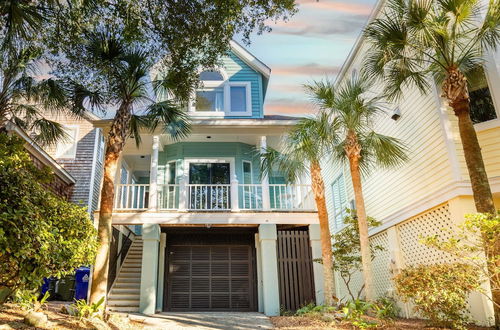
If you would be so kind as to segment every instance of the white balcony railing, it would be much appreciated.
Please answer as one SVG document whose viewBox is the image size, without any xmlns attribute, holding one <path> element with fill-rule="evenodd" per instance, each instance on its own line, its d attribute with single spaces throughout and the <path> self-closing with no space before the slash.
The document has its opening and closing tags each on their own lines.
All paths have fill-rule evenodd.
<svg viewBox="0 0 500 330">
<path fill-rule="evenodd" d="M 114 208 L 117 209 L 128 210 L 132 209 L 136 210 L 147 209 L 149 200 L 149 184 L 121 184 L 116 186 L 115 191 L 115 199 Z"/>
<path fill-rule="evenodd" d="M 229 184 L 157 184 L 157 210 L 210 211 L 246 210 L 265 211 L 314 211 L 316 207 L 310 185 L 300 184 L 287 185 L 283 184 L 269 184 L 267 191 L 262 184 L 238 184 L 236 180 Z M 115 190 L 115 210 L 147 210 L 149 203 L 149 192 L 150 186 L 146 184 L 117 184 Z M 269 205 L 268 209 L 264 209 L 264 205 Z M 150 207 L 155 208 L 153 202 Z"/>
</svg>

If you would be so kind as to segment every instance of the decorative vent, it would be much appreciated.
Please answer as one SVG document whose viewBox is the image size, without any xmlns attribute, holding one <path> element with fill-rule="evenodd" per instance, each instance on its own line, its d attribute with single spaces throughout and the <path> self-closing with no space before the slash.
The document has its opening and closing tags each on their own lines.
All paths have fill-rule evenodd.
<svg viewBox="0 0 500 330">
<path fill-rule="evenodd" d="M 432 264 L 436 263 L 453 261 L 453 257 L 447 253 L 431 248 L 425 246 L 419 242 L 422 237 L 430 236 L 438 234 L 445 238 L 449 238 L 449 231 L 453 228 L 453 224 L 448 204 L 447 203 L 435 208 L 430 211 L 415 217 L 404 223 L 398 226 L 400 238 L 400 243 L 405 265 Z"/>
</svg>

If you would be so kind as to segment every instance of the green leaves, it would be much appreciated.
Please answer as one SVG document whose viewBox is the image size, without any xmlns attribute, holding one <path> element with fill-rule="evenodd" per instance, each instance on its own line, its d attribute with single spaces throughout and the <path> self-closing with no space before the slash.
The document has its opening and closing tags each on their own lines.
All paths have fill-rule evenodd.
<svg viewBox="0 0 500 330">
<path fill-rule="evenodd" d="M 24 289 L 37 289 L 44 277 L 59 276 L 72 271 L 77 267 L 93 263 L 96 246 L 96 231 L 85 209 L 63 200 L 55 196 L 40 183 L 52 181 L 52 175 L 48 174 L 46 170 L 39 170 L 34 166 L 30 157 L 23 147 L 23 141 L 15 137 L 11 137 L 0 133 L 0 203 L 0 287 L 7 287 L 13 290 Z"/>
</svg>

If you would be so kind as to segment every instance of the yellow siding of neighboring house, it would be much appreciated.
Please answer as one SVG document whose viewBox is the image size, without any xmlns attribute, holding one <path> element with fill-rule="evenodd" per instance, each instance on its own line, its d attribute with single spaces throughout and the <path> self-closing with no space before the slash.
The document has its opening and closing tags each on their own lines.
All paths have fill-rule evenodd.
<svg viewBox="0 0 500 330">
<path fill-rule="evenodd" d="M 408 148 L 409 161 L 402 166 L 391 169 L 375 169 L 363 181 L 364 196 L 368 215 L 383 221 L 392 214 L 403 208 L 411 205 L 450 184 L 452 180 L 451 166 L 444 138 L 439 116 L 439 108 L 435 95 L 431 92 L 423 95 L 415 88 L 404 90 L 404 94 L 399 103 L 389 104 L 387 114 L 381 115 L 375 123 L 375 131 L 401 139 Z M 324 168 L 326 186 L 329 210 L 332 208 L 331 183 L 340 173 L 340 166 Z M 354 68 L 361 68 L 362 55 L 367 53 L 366 45 L 361 47 L 346 76 L 350 76 L 350 71 Z M 348 200 L 354 199 L 348 166 L 346 166 L 344 172 L 348 196 Z M 398 105 L 402 114 L 400 119 L 395 121 L 390 118 L 392 110 Z M 374 91 L 382 89 L 381 83 L 377 83 L 374 87 Z M 331 213 L 329 218 L 334 219 Z"/>
<path fill-rule="evenodd" d="M 496 177 L 500 177 L 500 127 L 496 127 L 491 129 L 481 131 L 477 133 L 480 145 L 481 145 L 483 158 L 488 176 L 490 178 Z"/>
</svg>

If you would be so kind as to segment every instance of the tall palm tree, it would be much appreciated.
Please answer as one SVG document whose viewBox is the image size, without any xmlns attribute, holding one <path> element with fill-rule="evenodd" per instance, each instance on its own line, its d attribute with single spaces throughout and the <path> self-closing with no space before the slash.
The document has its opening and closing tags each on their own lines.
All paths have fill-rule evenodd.
<svg viewBox="0 0 500 330">
<path fill-rule="evenodd" d="M 362 265 L 366 301 L 374 300 L 371 261 L 371 252 L 368 233 L 368 225 L 363 194 L 361 172 L 368 174 L 371 169 L 375 167 L 389 168 L 399 164 L 407 159 L 406 149 L 400 140 L 375 132 L 372 127 L 376 116 L 383 112 L 379 98 L 370 98 L 365 96 L 371 83 L 366 77 L 355 75 L 351 78 L 346 80 L 336 88 L 332 82 L 326 81 L 315 82 L 306 87 L 313 100 L 321 110 L 332 117 L 331 122 L 332 127 L 330 131 L 336 134 L 334 147 L 331 154 L 333 160 L 341 163 L 348 162 L 350 170 L 355 199 L 356 213 L 359 230 Z"/>
<path fill-rule="evenodd" d="M 95 64 L 95 73 L 106 81 L 108 94 L 105 98 L 107 105 L 116 107 L 117 109 L 106 138 L 106 146 L 104 164 L 104 176 L 100 200 L 100 209 L 98 229 L 99 245 L 92 280 L 90 301 L 94 303 L 106 295 L 107 287 L 110 241 L 112 237 L 112 218 L 114 195 L 115 174 L 117 170 L 118 161 L 128 138 L 134 135 L 137 145 L 141 142 L 140 138 L 141 130 L 147 129 L 154 132 L 158 126 L 162 126 L 163 132 L 175 139 L 184 138 L 190 131 L 190 125 L 187 114 L 174 100 L 158 101 L 153 94 L 162 91 L 170 82 L 163 80 L 151 80 L 150 75 L 153 64 L 150 60 L 151 56 L 139 49 L 128 44 L 110 33 L 104 32 L 94 34 L 90 36 L 86 49 Z"/>
<path fill-rule="evenodd" d="M 485 12 L 481 0 L 427 0 L 411 1 L 389 0 L 381 17 L 369 24 L 364 33 L 371 46 L 371 50 L 365 61 L 366 72 L 371 76 L 382 78 L 385 85 L 385 94 L 392 99 L 402 96 L 402 86 L 414 85 L 424 92 L 428 92 L 432 84 L 428 78 L 433 78 L 441 84 L 442 96 L 446 98 L 457 117 L 465 158 L 471 181 L 476 208 L 478 212 L 495 214 L 492 195 L 478 141 L 470 116 L 470 101 L 467 83 L 471 73 L 477 72 L 477 68 L 483 66 L 485 52 L 496 48 L 500 41 L 500 0 L 491 0 Z"/>
<path fill-rule="evenodd" d="M 385 93 L 391 98 L 396 98 L 402 95 L 402 86 L 415 85 L 423 92 L 428 91 L 432 84 L 428 79 L 432 77 L 441 86 L 442 94 L 458 119 L 458 126 L 471 183 L 476 208 L 478 212 L 495 214 L 495 207 L 476 132 L 470 117 L 470 101 L 468 89 L 468 79 L 484 65 L 486 52 L 496 50 L 500 42 L 500 0 L 491 0 L 484 6 L 485 1 L 477 0 L 426 0 L 412 1 L 388 0 L 385 9 L 380 18 L 369 24 L 364 33 L 371 47 L 364 66 L 369 75 L 381 78 L 385 85 Z M 500 322 L 500 292 L 493 292 L 493 299 L 496 303 L 495 315 L 497 326 Z M 492 250 L 488 249 L 497 259 L 500 252 L 500 245 Z"/>
<path fill-rule="evenodd" d="M 261 175 L 268 175 L 277 172 L 285 176 L 287 182 L 294 182 L 301 177 L 310 174 L 313 192 L 318 213 L 320 229 L 324 283 L 325 304 L 331 306 L 335 303 L 334 294 L 334 285 L 331 243 L 331 237 L 328 220 L 328 214 L 326 204 L 324 182 L 321 173 L 321 161 L 326 154 L 332 150 L 336 136 L 330 124 L 329 117 L 326 113 L 320 113 L 317 117 L 302 119 L 288 134 L 283 140 L 280 152 L 269 147 L 262 152 Z"/>
<path fill-rule="evenodd" d="M 77 116 L 82 116 L 84 112 L 83 102 L 85 100 L 91 103 L 95 102 L 96 95 L 89 94 L 83 87 L 75 83 L 50 78 L 44 79 L 37 79 L 37 60 L 41 51 L 36 47 L 29 46 L 19 49 L 4 49 L 0 57 L 0 128 L 4 127 L 6 122 L 10 121 L 31 134 L 36 142 L 42 145 L 48 145 L 53 144 L 58 140 L 66 137 L 66 133 L 61 125 L 44 117 L 47 112 L 58 112 Z"/>
</svg>

